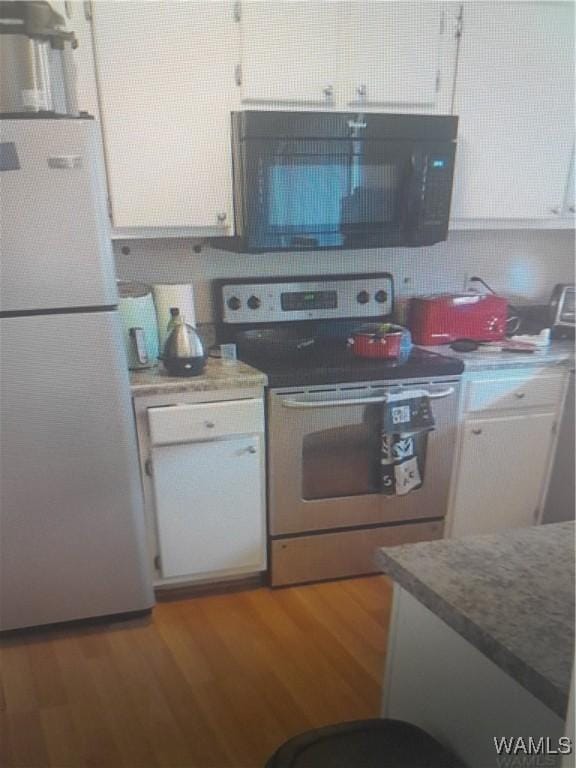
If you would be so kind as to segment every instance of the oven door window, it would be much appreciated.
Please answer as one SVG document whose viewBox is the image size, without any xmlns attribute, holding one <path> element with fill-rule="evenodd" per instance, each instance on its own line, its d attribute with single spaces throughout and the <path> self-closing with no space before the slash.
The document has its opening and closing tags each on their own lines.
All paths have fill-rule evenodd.
<svg viewBox="0 0 576 768">
<path fill-rule="evenodd" d="M 380 493 L 380 431 L 381 427 L 380 408 L 376 405 L 368 405 L 362 408 L 357 422 L 307 432 L 302 438 L 302 482 L 301 495 L 304 500 L 323 499 L 376 493 Z"/>
<path fill-rule="evenodd" d="M 401 143 L 347 140 L 313 141 L 274 142 L 260 151 L 254 173 L 256 178 L 252 189 L 258 190 L 252 201 L 254 207 L 252 221 L 256 222 L 257 238 L 262 246 L 344 246 L 356 235 L 371 231 L 398 233 L 400 229 L 404 195 L 410 165 L 406 146 Z"/>
</svg>

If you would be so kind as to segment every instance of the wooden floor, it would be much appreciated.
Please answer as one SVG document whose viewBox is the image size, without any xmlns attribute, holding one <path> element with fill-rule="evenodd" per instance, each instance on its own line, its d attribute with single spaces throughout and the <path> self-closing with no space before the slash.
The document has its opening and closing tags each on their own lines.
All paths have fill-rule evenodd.
<svg viewBox="0 0 576 768">
<path fill-rule="evenodd" d="M 199 597 L 156 605 L 152 620 L 13 636 L 1 642 L 0 732 L 1 742 L 0 764 L 5 768 L 28 766 L 35 768 L 117 767 L 142 768 L 157 766 L 199 768 L 232 766 L 259 767 L 283 740 L 303 730 L 342 720 L 378 716 L 391 594 L 390 583 L 382 576 L 270 591 L 264 588 L 251 591 Z"/>
</svg>

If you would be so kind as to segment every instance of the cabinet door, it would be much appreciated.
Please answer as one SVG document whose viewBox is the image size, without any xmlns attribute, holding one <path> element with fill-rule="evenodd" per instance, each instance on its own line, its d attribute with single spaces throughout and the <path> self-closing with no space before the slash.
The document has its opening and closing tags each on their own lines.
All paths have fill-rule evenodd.
<svg viewBox="0 0 576 768">
<path fill-rule="evenodd" d="M 561 214 L 574 132 L 574 5 L 570 3 L 477 2 L 465 4 L 455 97 L 455 111 L 460 117 L 452 211 L 453 218 L 497 219 L 553 219 Z"/>
<path fill-rule="evenodd" d="M 223 231 L 232 218 L 231 180 L 230 115 L 237 89 L 234 72 L 238 57 L 239 36 L 231 2 L 129 2 L 120 1 L 93 3 L 95 52 L 114 227 L 220 227 Z"/>
<path fill-rule="evenodd" d="M 76 72 L 76 91 L 79 111 L 85 111 L 99 119 L 98 96 L 92 42 L 92 29 L 90 19 L 90 6 L 83 2 L 66 3 L 67 26 L 76 36 L 78 45 L 73 54 L 74 65 Z"/>
<path fill-rule="evenodd" d="M 349 106 L 371 105 L 406 111 L 416 108 L 434 111 L 441 83 L 440 70 L 441 41 L 444 29 L 444 10 L 441 4 L 432 2 L 409 3 L 405 2 L 381 2 L 370 0 L 366 2 L 352 2 L 343 4 L 344 43 L 341 48 L 344 99 Z M 453 84 L 446 78 L 445 86 Z"/>
<path fill-rule="evenodd" d="M 340 4 L 315 0 L 304 2 L 300 0 L 263 0 L 259 2 L 244 2 L 241 7 L 242 63 L 242 100 L 245 104 L 313 105 L 333 106 L 332 92 L 337 98 L 336 89 L 338 63 L 340 18 Z"/>
<path fill-rule="evenodd" d="M 221 440 L 155 447 L 152 454 L 153 480 L 162 573 L 165 578 L 189 575 L 193 576 L 215 574 L 219 572 L 256 572 L 265 568 L 265 524 L 263 494 L 263 462 L 261 440 L 254 435 Z"/>
<path fill-rule="evenodd" d="M 495 532 L 503 529 L 533 525 L 537 520 L 536 511 L 539 507 L 548 468 L 553 436 L 554 413 L 547 413 L 465 420 L 463 427 L 463 436 L 458 470 L 452 536 Z"/>
</svg>

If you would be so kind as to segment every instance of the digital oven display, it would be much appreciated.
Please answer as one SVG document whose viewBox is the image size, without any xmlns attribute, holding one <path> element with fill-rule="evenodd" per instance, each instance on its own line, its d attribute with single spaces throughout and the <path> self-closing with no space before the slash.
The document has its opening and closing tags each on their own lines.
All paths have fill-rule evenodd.
<svg viewBox="0 0 576 768">
<path fill-rule="evenodd" d="M 281 294 L 281 309 L 284 311 L 296 311 L 326 309 L 337 309 L 337 293 L 333 290 L 321 290 L 319 291 L 286 292 Z"/>
</svg>

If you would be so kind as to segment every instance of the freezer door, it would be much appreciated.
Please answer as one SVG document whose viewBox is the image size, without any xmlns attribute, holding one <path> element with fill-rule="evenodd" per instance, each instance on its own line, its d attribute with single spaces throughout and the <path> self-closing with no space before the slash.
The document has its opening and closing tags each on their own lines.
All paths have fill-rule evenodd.
<svg viewBox="0 0 576 768">
<path fill-rule="evenodd" d="M 0 120 L 0 221 L 1 241 L 0 313 L 57 308 L 108 306 L 118 304 L 106 202 L 103 165 L 97 138 L 98 127 L 93 119 L 53 119 Z"/>
<path fill-rule="evenodd" d="M 0 630 L 145 609 L 154 602 L 144 542 L 144 517 L 135 438 L 122 340 L 115 312 L 0 318 Z"/>
</svg>

